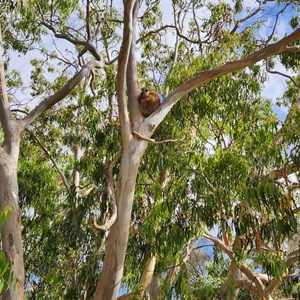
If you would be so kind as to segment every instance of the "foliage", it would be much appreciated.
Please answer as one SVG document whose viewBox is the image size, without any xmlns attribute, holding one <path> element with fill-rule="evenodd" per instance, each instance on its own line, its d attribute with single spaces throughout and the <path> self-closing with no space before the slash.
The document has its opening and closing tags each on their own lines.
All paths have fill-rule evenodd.
<svg viewBox="0 0 300 300">
<path fill-rule="evenodd" d="M 288 82 L 286 91 L 277 104 L 289 110 L 285 120 L 281 120 L 274 112 L 273 103 L 262 96 L 262 87 L 267 81 L 267 74 L 259 63 L 244 70 L 220 77 L 191 91 L 177 103 L 154 133 L 154 140 L 177 139 L 176 143 L 150 144 L 143 158 L 138 176 L 131 222 L 123 285 L 138 295 L 140 278 L 147 259 L 155 254 L 158 259 L 154 270 L 158 285 L 157 299 L 220 299 L 236 287 L 229 271 L 231 261 L 214 244 L 214 254 L 201 262 L 201 273 L 191 268 L 184 249 L 208 231 L 214 232 L 234 253 L 234 263 L 247 263 L 252 270 L 260 269 L 268 275 L 283 280 L 280 290 L 289 295 L 283 276 L 287 271 L 285 245 L 296 234 L 299 217 L 293 211 L 299 204 L 299 197 L 287 177 L 280 181 L 274 174 L 277 170 L 299 165 L 300 116 L 298 86 L 299 76 Z M 107 63 L 104 68 L 95 70 L 59 104 L 38 118 L 23 135 L 18 172 L 27 278 L 27 299 L 92 299 L 103 263 L 107 234 L 94 230 L 91 224 L 95 217 L 98 223 L 104 223 L 112 208 L 107 184 L 109 167 L 121 145 L 119 114 L 116 103 L 117 69 L 114 58 L 119 52 L 123 23 L 121 11 L 111 5 L 109 1 L 39 1 L 28 1 L 28 9 L 12 11 L 15 6 L 14 1 L 4 8 L 7 13 L 1 17 L 8 70 L 10 65 L 9 54 L 31 55 L 27 81 L 16 69 L 7 74 L 7 84 L 11 91 L 10 100 L 17 109 L 14 113 L 17 118 L 27 114 L 33 103 L 16 101 L 21 91 L 35 103 L 58 91 L 92 56 L 80 42 L 64 45 L 68 39 L 82 41 L 95 37 L 94 43 Z M 156 89 L 164 97 L 181 84 L 205 70 L 214 68 L 256 51 L 261 38 L 257 33 L 265 24 L 261 18 L 250 19 L 240 27 L 238 21 L 248 12 L 243 1 L 234 1 L 234 6 L 224 2 L 180 1 L 173 0 L 171 4 L 176 26 L 170 34 L 164 27 L 164 10 L 160 1 L 144 1 L 139 19 L 137 67 L 140 85 Z M 281 63 L 295 72 L 299 69 L 299 53 L 290 53 L 280 56 Z M 0 290 L 8 279 L 9 267 L 0 255 Z M 299 280 L 293 278 L 290 294 L 295 294 L 299 288 Z M 290 27 L 297 28 L 297 17 L 291 16 Z M 119 166 L 118 162 L 113 169 L 113 177 L 116 183 Z M 171 47 L 168 40 L 172 34 L 176 35 L 175 46 Z M 249 297 L 249 291 L 241 290 L 238 299 Z M 51 40 L 61 37 L 63 42 L 49 46 Z M 201 17 L 201 29 L 196 12 L 210 12 Z M 274 33 L 267 32 L 265 39 L 271 41 Z M 295 170 L 295 177 L 299 184 L 299 170 Z M 268 61 L 270 69 L 274 66 L 274 61 Z M 283 4 L 278 2 L 278 10 L 283 9 Z M 172 270 L 175 275 L 168 281 Z M 79 185 L 74 179 L 79 176 Z M 276 17 L 270 18 L 271 24 Z"/>
<path fill-rule="evenodd" d="M 11 285 L 13 286 L 15 284 L 14 279 L 14 274 L 12 274 L 11 269 L 11 264 L 7 259 L 4 254 L 3 251 L 0 251 L 0 293 L 2 292 L 5 287 Z M 0 212 L 0 229 L 1 229 L 7 220 L 8 217 L 11 213 L 11 208 L 7 206 L 3 208 Z"/>
</svg>

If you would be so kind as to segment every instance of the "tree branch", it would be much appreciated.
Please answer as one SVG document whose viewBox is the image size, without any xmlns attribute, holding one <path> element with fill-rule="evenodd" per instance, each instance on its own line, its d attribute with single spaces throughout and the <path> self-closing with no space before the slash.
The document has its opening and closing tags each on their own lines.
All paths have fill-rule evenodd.
<svg viewBox="0 0 300 300">
<path fill-rule="evenodd" d="M 267 72 L 271 73 L 272 74 L 280 75 L 289 79 L 296 87 L 300 88 L 300 84 L 297 84 L 294 79 L 290 76 L 281 72 L 277 71 L 270 70 L 269 67 L 268 60 L 266 60 L 266 68 Z"/>
<path fill-rule="evenodd" d="M 133 9 L 136 2 L 139 4 L 139 1 L 134 1 L 124 0 L 124 20 L 123 39 L 118 60 L 117 87 L 117 95 L 119 115 L 122 139 L 124 148 L 128 146 L 129 140 L 131 136 L 131 126 L 128 111 L 126 99 L 126 75 L 131 46 L 133 37 L 133 24 L 135 24 L 135 20 L 133 20 Z"/>
<path fill-rule="evenodd" d="M 161 31 L 166 30 L 172 28 L 170 29 L 175 29 L 176 32 L 179 37 L 191 43 L 196 44 L 198 44 L 202 41 L 200 40 L 194 40 L 190 39 L 186 36 L 182 34 L 181 33 L 178 27 L 174 25 L 165 25 L 155 30 L 154 30 L 148 32 L 143 36 L 136 40 L 138 41 L 135 42 L 139 43 L 140 42 L 149 36 L 157 33 Z"/>
<path fill-rule="evenodd" d="M 53 26 L 52 26 L 48 24 L 43 21 L 40 23 L 53 32 L 54 36 L 59 39 L 63 39 L 68 41 L 74 45 L 81 46 L 82 46 L 92 54 L 97 61 L 99 61 L 103 62 L 103 59 L 100 54 L 96 48 L 91 42 L 90 40 L 86 41 L 82 41 L 74 39 L 65 34 L 61 34 L 57 33 Z"/>
<path fill-rule="evenodd" d="M 4 51 L 1 30 L 1 25 L 0 28 L 0 121 L 2 125 L 4 136 L 4 145 L 10 153 L 14 135 L 13 133 L 14 129 L 14 125 L 16 125 L 16 123 L 12 115 L 10 110 L 9 103 L 6 86 L 4 66 L 3 57 L 3 53 Z"/>
<path fill-rule="evenodd" d="M 214 242 L 215 245 L 226 253 L 231 260 L 234 260 L 234 255 L 232 251 L 220 240 L 207 234 L 204 234 L 203 237 Z"/>
<path fill-rule="evenodd" d="M 236 31 L 239 27 L 241 23 L 243 23 L 254 16 L 255 15 L 262 10 L 262 8 L 260 4 L 259 7 L 254 11 L 245 17 L 241 19 L 236 21 L 236 23 L 234 27 L 231 31 L 230 34 L 232 34 L 236 32 Z"/>
<path fill-rule="evenodd" d="M 87 37 L 89 41 L 91 37 L 90 24 L 90 0 L 87 0 L 86 3 L 86 27 Z"/>
<path fill-rule="evenodd" d="M 110 218 L 102 225 L 98 225 L 95 219 L 93 221 L 93 227 L 98 230 L 108 230 L 114 223 L 117 217 L 117 204 L 116 195 L 114 187 L 113 170 L 114 167 L 117 162 L 120 158 L 122 154 L 122 146 L 110 164 L 108 168 L 108 177 L 107 181 L 108 189 L 108 194 L 111 196 L 112 200 L 112 214 Z"/>
<path fill-rule="evenodd" d="M 58 165 L 54 159 L 50 154 L 49 152 L 42 143 L 35 135 L 31 130 L 27 129 L 26 130 L 30 135 L 37 143 L 41 148 L 47 156 L 51 161 L 53 165 L 59 174 L 66 189 L 69 195 L 71 195 L 71 191 L 70 190 L 66 179 L 63 173 L 58 166 Z"/>
<path fill-rule="evenodd" d="M 238 71 L 254 64 L 257 62 L 274 55 L 282 54 L 288 52 L 288 44 L 300 38 L 300 29 L 294 30 L 294 32 L 275 43 L 267 46 L 260 50 L 246 57 L 233 61 L 227 63 L 219 67 L 201 72 L 193 78 L 187 81 L 180 85 L 175 89 L 167 96 L 159 107 L 152 115 L 147 118 L 147 122 L 146 126 L 150 126 L 148 125 L 151 124 L 156 128 L 161 122 L 173 106 L 179 99 L 187 94 L 196 88 L 201 86 L 210 81 L 221 76 L 228 74 L 234 71 Z"/>
<path fill-rule="evenodd" d="M 72 90 L 81 82 L 81 80 L 87 76 L 93 68 L 97 67 L 98 68 L 103 66 L 103 63 L 98 61 L 94 60 L 89 62 L 76 74 L 58 91 L 41 102 L 31 111 L 29 112 L 27 116 L 20 120 L 23 129 L 30 124 L 39 116 L 44 112 L 53 106 L 65 97 L 69 95 Z"/>
<path fill-rule="evenodd" d="M 265 293 L 265 288 L 262 282 L 258 276 L 253 272 L 245 265 L 240 263 L 241 264 L 237 264 L 237 266 L 247 277 L 251 282 L 253 282 L 258 290 L 258 292 L 261 298 Z"/>
<path fill-rule="evenodd" d="M 282 178 L 285 178 L 290 175 L 299 171 L 299 166 L 293 164 L 284 167 L 280 169 L 274 170 L 275 171 L 271 172 L 271 176 L 276 180 L 278 180 Z"/>
<path fill-rule="evenodd" d="M 149 142 L 156 145 L 161 144 L 163 144 L 171 142 L 178 142 L 183 140 L 174 139 L 170 139 L 161 141 L 156 141 L 153 139 L 147 138 L 135 131 L 132 131 L 132 134 L 138 138 L 145 141 Z"/>
<path fill-rule="evenodd" d="M 236 264 L 233 252 L 220 240 L 209 235 L 205 234 L 204 233 L 203 237 L 210 240 L 214 242 L 216 246 L 225 252 L 231 260 L 231 261 L 235 263 L 237 267 L 238 268 L 245 274 L 250 281 L 254 283 L 258 291 L 259 295 L 264 295 L 265 293 L 264 285 L 257 275 L 253 272 L 245 265 L 240 263 Z"/>
<path fill-rule="evenodd" d="M 139 6 L 139 2 L 136 2 L 133 11 L 133 25 L 132 42 L 130 48 L 130 54 L 128 59 L 128 63 L 126 76 L 127 82 L 128 98 L 129 106 L 130 120 L 133 129 L 137 129 L 138 124 L 142 122 L 144 118 L 143 117 L 141 112 L 139 108 L 139 104 L 137 100 L 139 92 L 138 80 L 136 62 L 136 46 L 135 42 L 136 34 L 136 28 L 137 18 Z"/>
</svg>

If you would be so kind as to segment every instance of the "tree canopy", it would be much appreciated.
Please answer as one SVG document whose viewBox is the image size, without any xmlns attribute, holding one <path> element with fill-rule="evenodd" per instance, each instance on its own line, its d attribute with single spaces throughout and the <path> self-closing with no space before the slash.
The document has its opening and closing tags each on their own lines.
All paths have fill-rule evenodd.
<svg viewBox="0 0 300 300">
<path fill-rule="evenodd" d="M 147 1 L 66 0 L 10 1 L 2 0 L 0 11 L 0 125 L 0 219 L 2 251 L 0 255 L 0 291 L 4 300 L 40 299 L 267 299 L 296 298 L 300 291 L 299 271 L 300 265 L 299 231 L 300 201 L 299 197 L 300 133 L 299 75 L 300 57 L 299 1 L 211 1 L 193 0 Z M 140 109 L 139 96 L 142 88 L 159 93 L 161 104 L 145 118 Z M 276 80 L 276 84 L 270 94 L 270 80 Z"/>
</svg>

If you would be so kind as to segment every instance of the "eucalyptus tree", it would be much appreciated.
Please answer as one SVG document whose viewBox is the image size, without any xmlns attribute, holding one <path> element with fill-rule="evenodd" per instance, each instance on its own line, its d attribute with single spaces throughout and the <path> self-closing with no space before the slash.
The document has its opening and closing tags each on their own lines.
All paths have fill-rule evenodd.
<svg viewBox="0 0 300 300">
<path fill-rule="evenodd" d="M 1 50 L 12 47 L 22 54 L 37 48 L 47 59 L 43 61 L 33 60 L 35 74 L 32 77 L 32 96 L 38 96 L 40 101 L 35 108 L 28 107 L 25 115 L 18 109 L 16 115 L 11 107 L 5 81 L 5 67 L 1 56 L 0 66 L 1 70 L 0 117 L 4 138 L 3 144 L 0 149 L 0 191 L 1 208 L 9 207 L 12 212 L 2 230 L 2 249 L 8 259 L 12 264 L 12 270 L 16 280 L 16 285 L 10 285 L 3 293 L 3 299 L 23 299 L 24 269 L 21 228 L 21 219 L 18 201 L 17 171 L 21 133 L 49 109 L 66 97 L 70 99 L 77 93 L 86 93 L 91 104 L 96 91 L 98 98 L 108 101 L 102 105 L 111 108 L 109 122 L 115 122 L 117 117 L 120 130 L 120 149 L 109 165 L 108 193 L 113 202 L 111 215 L 102 226 L 94 222 L 94 228 L 101 230 L 109 230 L 102 269 L 93 299 L 117 299 L 122 279 L 129 233 L 131 226 L 131 215 L 139 167 L 149 144 L 170 143 L 175 139 L 157 142 L 151 138 L 172 108 L 181 99 L 187 100 L 199 91 L 200 87 L 219 77 L 251 67 L 256 71 L 255 64 L 276 55 L 286 55 L 287 62 L 297 62 L 297 58 L 291 54 L 299 52 L 299 47 L 292 44 L 300 38 L 300 29 L 295 29 L 278 39 L 275 35 L 279 19 L 285 11 L 293 7 L 294 1 L 279 3 L 270 10 L 269 3 L 258 1 L 256 7 L 248 13 L 243 10 L 242 2 L 238 1 L 231 6 L 223 2 L 216 4 L 197 1 L 173 1 L 169 4 L 173 14 L 173 20 L 166 22 L 160 7 L 160 1 L 123 1 L 123 8 L 113 1 L 86 1 L 82 2 L 74 1 L 60 1 L 56 2 L 40 1 L 31 4 L 30 9 L 19 12 L 17 17 L 9 13 L 4 15 L 1 26 L 4 38 L 1 42 Z M 145 119 L 140 111 L 137 99 L 140 91 L 140 82 L 157 88 L 165 97 L 158 109 Z M 70 46 L 64 54 L 59 47 L 53 54 L 46 48 L 41 46 L 44 42 L 48 45 L 49 39 L 45 41 L 45 34 L 52 34 L 53 39 L 68 42 Z M 46 73 L 42 72 L 48 60 L 57 60 L 64 67 L 50 85 L 47 79 L 53 76 L 53 69 L 50 65 Z M 268 13 L 274 15 L 272 27 L 266 34 L 257 35 L 256 31 L 269 22 Z M 114 187 L 113 168 L 120 156 L 121 158 L 115 191 Z M 183 109 L 178 116 L 179 122 L 189 118 L 197 121 L 197 114 L 187 115 Z M 89 77 L 91 82 L 89 91 L 80 86 L 82 80 Z M 116 84 L 113 83 L 109 67 L 116 64 Z M 176 66 L 184 61 L 186 68 L 184 72 L 177 72 Z M 176 39 L 170 41 L 170 34 L 164 34 L 172 29 Z M 271 294 L 267 290 L 263 296 L 267 299 L 271 299 Z M 113 114 L 116 100 L 118 115 Z M 73 112 L 79 117 L 80 113 L 75 107 Z M 174 42 L 174 47 L 169 46 L 169 42 Z M 101 85 L 107 79 L 107 85 Z M 292 24 L 296 28 L 294 18 Z M 75 53 L 76 60 L 71 56 Z M 155 154 L 157 148 L 152 148 Z M 196 236 L 196 232 L 190 234 Z"/>
</svg>

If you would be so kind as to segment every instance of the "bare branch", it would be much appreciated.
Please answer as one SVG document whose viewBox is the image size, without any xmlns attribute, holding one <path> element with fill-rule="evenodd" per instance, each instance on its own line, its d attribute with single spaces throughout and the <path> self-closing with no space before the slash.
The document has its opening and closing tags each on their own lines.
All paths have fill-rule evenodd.
<svg viewBox="0 0 300 300">
<path fill-rule="evenodd" d="M 300 84 L 297 84 L 294 79 L 290 76 L 281 72 L 277 71 L 270 70 L 269 67 L 268 60 L 266 60 L 266 68 L 267 72 L 272 73 L 270 74 L 275 74 L 280 75 L 289 79 L 296 87 L 300 88 Z"/>
<path fill-rule="evenodd" d="M 231 260 L 234 260 L 234 255 L 232 251 L 233 250 L 231 250 L 220 240 L 207 234 L 204 234 L 203 237 L 214 242 L 215 245 L 226 253 Z"/>
<path fill-rule="evenodd" d="M 93 68 L 98 67 L 98 68 L 104 65 L 100 62 L 95 60 L 89 62 L 76 74 L 58 91 L 41 102 L 25 117 L 21 120 L 22 128 L 24 128 L 34 121 L 37 117 L 60 101 L 65 97 L 69 95 L 72 90 L 81 82 L 81 80 L 87 76 Z"/>
<path fill-rule="evenodd" d="M 240 280 L 235 280 L 236 286 L 238 288 L 244 288 L 249 291 L 253 293 L 259 297 L 260 294 L 259 293 L 258 289 L 253 282 L 250 281 L 246 279 L 242 280 L 244 279 Z"/>
<path fill-rule="evenodd" d="M 90 0 L 87 0 L 86 5 L 86 28 L 88 40 L 90 40 L 91 36 L 90 27 Z"/>
<path fill-rule="evenodd" d="M 254 283 L 260 295 L 264 295 L 265 293 L 264 286 L 262 282 L 259 277 L 246 266 L 246 265 L 240 263 L 235 265 L 239 268 L 247 277 L 250 281 Z M 203 237 L 210 240 L 214 242 L 216 246 L 225 252 L 231 260 L 233 262 L 235 262 L 234 253 L 220 240 L 209 235 L 205 234 L 204 233 Z"/>
<path fill-rule="evenodd" d="M 70 190 L 66 179 L 65 176 L 58 166 L 58 165 L 52 156 L 51 156 L 49 152 L 40 140 L 35 135 L 31 130 L 27 129 L 26 130 L 30 135 L 37 143 L 41 148 L 47 156 L 51 161 L 53 165 L 59 174 L 66 189 L 69 195 L 71 195 L 71 191 Z"/>
<path fill-rule="evenodd" d="M 265 289 L 263 284 L 260 278 L 245 265 L 240 263 L 241 264 L 237 264 L 237 266 L 247 277 L 250 281 L 254 283 L 258 290 L 258 292 L 260 295 L 264 295 L 265 293 Z"/>
<path fill-rule="evenodd" d="M 98 230 L 108 230 L 114 223 L 117 217 L 117 204 L 116 195 L 114 187 L 113 170 L 114 167 L 117 162 L 120 158 L 122 154 L 122 146 L 110 164 L 108 168 L 108 177 L 107 181 L 108 189 L 108 194 L 111 196 L 112 200 L 112 214 L 110 218 L 102 225 L 98 225 L 95 219 L 93 221 L 93 227 Z"/>
<path fill-rule="evenodd" d="M 286 8 L 291 4 L 289 3 L 287 3 L 282 10 L 280 10 L 276 16 L 274 26 L 273 24 L 273 29 L 271 33 L 265 43 L 268 44 L 271 40 L 274 35 L 278 21 L 280 14 L 284 12 Z"/>
<path fill-rule="evenodd" d="M 57 33 L 53 26 L 52 26 L 48 24 L 43 21 L 41 21 L 42 26 L 43 25 L 53 32 L 54 36 L 57 38 L 66 40 L 73 44 L 78 46 L 82 46 L 92 54 L 96 60 L 103 62 L 103 59 L 100 54 L 96 48 L 91 42 L 90 40 L 86 41 L 82 41 L 74 39 L 65 34 L 61 34 Z"/>
<path fill-rule="evenodd" d="M 248 15 L 241 19 L 237 21 L 236 22 L 235 26 L 234 27 L 230 33 L 232 34 L 235 33 L 238 28 L 239 28 L 240 24 L 244 23 L 246 21 L 251 18 L 255 15 L 262 10 L 261 4 L 257 9 Z"/>
<path fill-rule="evenodd" d="M 160 32 L 168 29 L 175 29 L 176 32 L 178 36 L 187 41 L 194 44 L 198 44 L 202 41 L 200 40 L 192 40 L 187 37 L 181 33 L 178 27 L 174 25 L 165 25 L 155 30 L 150 31 L 148 32 L 143 36 L 138 39 L 137 40 L 136 42 L 138 43 L 142 41 L 149 36 Z"/>
<path fill-rule="evenodd" d="M 182 140 L 175 139 L 171 139 L 160 141 L 156 141 L 153 139 L 147 138 L 135 131 L 133 131 L 132 134 L 140 139 L 151 143 L 156 145 L 161 144 L 163 144 L 171 142 L 182 142 Z"/>
</svg>

